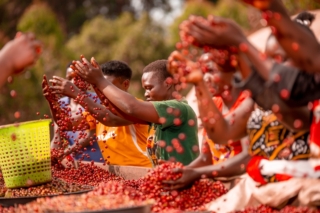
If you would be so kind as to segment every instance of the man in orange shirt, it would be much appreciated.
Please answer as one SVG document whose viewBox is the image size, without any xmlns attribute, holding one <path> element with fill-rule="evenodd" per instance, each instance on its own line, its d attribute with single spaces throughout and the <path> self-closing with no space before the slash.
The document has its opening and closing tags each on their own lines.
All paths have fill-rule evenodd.
<svg viewBox="0 0 320 213">
<path fill-rule="evenodd" d="M 104 98 L 100 98 L 104 105 L 99 104 L 94 101 L 95 98 L 84 97 L 86 98 L 77 101 L 85 108 L 87 112 L 79 112 L 80 115 L 76 118 L 73 117 L 67 124 L 67 129 L 74 129 L 75 126 L 79 129 L 96 129 L 96 134 L 98 143 L 104 159 L 108 164 L 117 165 L 151 167 L 151 163 L 147 156 L 146 149 L 146 145 L 149 125 L 136 124 L 121 117 L 121 115 L 115 115 L 113 108 L 106 103 Z M 105 77 L 116 86 L 124 91 L 128 90 L 132 73 L 130 67 L 125 63 L 118 61 L 111 61 L 102 65 L 102 70 Z M 68 80 L 55 76 L 49 81 L 54 85 L 47 88 L 53 94 L 62 94 L 75 99 L 80 96 L 80 92 L 78 88 Z M 57 112 L 55 107 L 51 106 L 53 116 L 59 121 L 59 114 L 64 112 Z M 98 90 L 96 94 L 100 94 Z M 61 126 L 64 128 L 65 124 Z M 52 105 L 52 102 L 48 102 Z"/>
</svg>

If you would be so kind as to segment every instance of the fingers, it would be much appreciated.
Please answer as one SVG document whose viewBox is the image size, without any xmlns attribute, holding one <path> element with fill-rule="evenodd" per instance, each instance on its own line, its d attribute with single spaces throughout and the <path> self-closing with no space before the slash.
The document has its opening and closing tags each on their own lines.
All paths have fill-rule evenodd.
<svg viewBox="0 0 320 213">
<path fill-rule="evenodd" d="M 91 63 L 95 68 L 99 68 L 100 70 L 100 65 L 98 64 L 94 57 L 91 58 Z"/>
<path fill-rule="evenodd" d="M 81 58 L 81 59 L 84 64 L 84 65 L 88 65 L 89 67 L 90 62 L 84 57 Z"/>
<path fill-rule="evenodd" d="M 183 182 L 177 181 L 163 181 L 163 184 L 167 184 L 164 187 L 165 190 L 177 190 L 185 187 L 185 184 L 181 183 Z"/>
<path fill-rule="evenodd" d="M 36 38 L 34 33 L 26 33 L 25 35 L 28 39 L 32 40 L 36 40 L 34 39 Z"/>
<path fill-rule="evenodd" d="M 88 68 L 88 66 L 87 68 L 85 64 L 84 66 L 80 61 L 76 61 L 75 66 L 77 70 L 76 73 L 78 70 L 79 73 L 84 74 L 85 74 Z"/>
<path fill-rule="evenodd" d="M 58 76 L 53 76 L 53 79 L 60 82 L 65 81 L 67 80 Z"/>
<path fill-rule="evenodd" d="M 183 171 L 183 169 L 181 168 L 176 168 L 171 170 L 173 171 L 171 172 L 176 173 L 182 173 Z"/>
</svg>

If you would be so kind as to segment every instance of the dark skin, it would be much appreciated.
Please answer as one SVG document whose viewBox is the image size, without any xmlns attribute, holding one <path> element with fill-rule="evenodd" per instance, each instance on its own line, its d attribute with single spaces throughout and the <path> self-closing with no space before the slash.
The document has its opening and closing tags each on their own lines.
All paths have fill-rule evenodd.
<svg viewBox="0 0 320 213">
<path fill-rule="evenodd" d="M 243 150 L 240 154 L 228 159 L 221 163 L 214 165 L 212 163 L 212 155 L 207 144 L 203 144 L 203 149 L 198 158 L 196 159 L 187 166 L 182 169 L 174 169 L 173 172 L 178 173 L 182 173 L 182 177 L 174 181 L 164 181 L 164 184 L 166 184 L 165 188 L 169 190 L 174 190 L 186 188 L 190 185 L 195 181 L 200 179 L 203 177 L 209 178 L 230 177 L 243 174 L 248 163 L 251 158 L 248 153 L 246 144 L 242 144 Z"/>
<path fill-rule="evenodd" d="M 109 110 L 105 107 L 97 103 L 89 97 L 85 97 L 79 104 L 86 109 L 86 111 L 93 115 L 96 119 L 104 125 L 109 126 L 120 126 L 129 125 L 133 123 L 115 115 Z M 51 86 L 50 88 L 53 94 L 59 94 L 67 96 L 74 99 L 80 94 L 81 94 L 81 90 L 77 87 L 71 82 L 67 80 L 53 75 L 53 79 L 50 80 L 51 83 L 55 84 L 55 86 Z M 70 131 L 73 126 L 79 125 L 83 119 L 78 118 L 80 117 L 83 118 L 81 115 L 73 121 L 75 122 L 69 124 Z M 123 89 L 129 86 L 123 86 L 119 83 L 119 79 L 113 77 L 109 77 L 116 85 Z M 85 124 L 84 128 L 88 129 L 90 128 L 89 124 Z M 73 88 L 73 92 L 71 88 Z"/>
<path fill-rule="evenodd" d="M 14 39 L 10 41 L 1 49 L 0 54 L 0 64 L 1 68 L 0 81 L 0 89 L 6 81 L 9 76 L 15 74 L 21 73 L 23 71 L 28 67 L 34 64 L 37 60 L 41 52 L 41 42 L 36 39 L 34 34 L 30 33 L 23 34 L 19 32 Z"/>
<path fill-rule="evenodd" d="M 56 76 L 55 76 L 49 81 L 55 86 L 50 86 L 45 79 L 43 92 L 48 101 L 53 116 L 55 121 L 60 119 L 59 115 L 64 114 L 64 112 L 62 111 L 58 102 L 58 95 L 62 95 L 70 97 L 72 100 L 76 98 L 78 94 L 82 91 L 77 87 L 70 81 Z M 95 102 L 95 101 L 86 96 L 80 104 L 88 112 L 94 116 L 98 121 L 104 125 L 109 126 L 123 126 L 132 124 L 132 122 L 118 116 L 117 116 L 104 106 Z M 74 113 L 72 113 L 71 122 L 69 122 L 66 130 L 85 130 L 88 138 L 81 138 L 78 142 L 81 147 L 85 147 L 89 145 L 90 141 L 90 136 L 94 135 L 94 130 L 90 130 L 90 132 L 86 132 L 89 130 L 90 126 L 81 114 L 77 115 Z M 111 81 L 118 87 L 127 92 L 129 85 L 129 80 L 124 80 L 110 76 L 105 76 Z M 61 152 L 61 159 L 73 152 L 76 147 L 76 145 L 65 150 L 63 154 Z M 53 144 L 53 149 L 59 146 L 58 144 Z M 78 112 L 78 108 L 76 107 L 74 112 Z M 55 135 L 54 141 L 56 137 L 60 137 L 60 135 Z M 64 115 L 65 116 L 60 116 L 65 117 L 69 115 Z"/>
<path fill-rule="evenodd" d="M 265 8 L 257 8 L 259 9 L 272 11 L 273 15 L 268 17 L 268 25 L 272 26 L 277 30 L 275 35 L 279 43 L 286 53 L 288 57 L 292 59 L 296 66 L 307 72 L 314 73 L 319 73 L 320 61 L 320 45 L 316 38 L 311 34 L 303 27 L 291 20 L 282 2 L 278 0 L 270 0 L 268 4 Z"/>
<path fill-rule="evenodd" d="M 235 140 L 247 136 L 246 124 L 253 108 L 253 101 L 249 98 L 242 103 L 234 112 L 224 117 L 212 100 L 212 95 L 209 91 L 207 85 L 203 77 L 203 73 L 195 63 L 187 60 L 178 52 L 173 52 L 169 58 L 168 68 L 173 73 L 179 73 L 177 63 L 184 62 L 191 68 L 192 72 L 186 76 L 186 82 L 195 84 L 196 88 L 196 94 L 198 101 L 198 106 L 201 119 L 209 137 L 211 139 L 216 143 L 226 145 L 231 138 Z M 167 189 L 180 189 L 188 186 L 203 176 L 210 178 L 232 176 L 242 174 L 246 165 L 250 158 L 247 151 L 247 145 L 243 144 L 242 145 L 243 152 L 232 158 L 228 159 L 220 165 L 212 165 L 212 155 L 207 144 L 203 144 L 204 148 L 197 159 L 183 169 L 177 169 L 173 172 L 182 173 L 182 177 L 175 181 L 167 181 L 163 182 L 167 185 Z M 224 91 L 218 89 L 219 87 L 223 88 L 223 84 L 229 85 L 232 91 L 230 74 L 221 74 L 216 92 L 217 96 Z M 233 97 L 231 101 L 229 99 L 229 108 L 239 94 L 230 92 Z M 205 122 L 205 118 L 210 118 L 210 117 L 215 119 L 215 123 Z"/>
<path fill-rule="evenodd" d="M 202 124 L 206 130 L 209 138 L 218 144 L 227 145 L 229 139 L 235 140 L 239 140 L 247 135 L 246 128 L 247 121 L 250 116 L 253 109 L 253 101 L 249 99 L 244 100 L 236 110 L 232 113 L 224 117 L 212 100 L 212 95 L 208 89 L 207 85 L 203 78 L 203 74 L 199 66 L 195 63 L 191 61 L 184 58 L 181 53 L 175 51 L 170 55 L 169 60 L 169 70 L 173 73 L 177 73 L 176 69 L 176 63 L 180 61 L 181 62 L 185 62 L 190 67 L 191 73 L 185 77 L 187 83 L 193 83 L 196 87 L 196 94 L 197 98 L 200 117 L 202 121 Z M 214 118 L 215 122 L 213 123 L 203 121 L 209 120 Z"/>
<path fill-rule="evenodd" d="M 246 79 L 251 73 L 250 65 L 252 64 L 257 70 L 257 71 L 266 81 L 270 79 L 270 70 L 275 62 L 268 58 L 264 59 L 260 58 L 261 54 L 247 39 L 238 25 L 230 19 L 218 18 L 210 16 L 207 21 L 200 17 L 192 17 L 181 26 L 181 30 L 190 36 L 202 45 L 209 45 L 213 47 L 222 48 L 229 46 L 237 46 L 240 50 L 238 59 L 240 66 L 246 66 L 246 69 L 240 69 L 243 78 Z M 300 130 L 309 130 L 310 116 L 307 108 L 298 108 L 292 109 L 288 106 L 281 104 L 281 107 L 279 111 L 274 113 L 282 120 L 282 123 L 288 128 L 295 131 Z M 297 128 L 294 125 L 294 121 L 297 119 L 301 120 L 303 125 Z"/>
<path fill-rule="evenodd" d="M 82 147 L 86 147 L 90 145 L 90 141 L 94 135 L 95 131 L 96 130 L 87 130 L 84 132 L 85 136 L 77 139 L 77 143 Z M 61 140 L 59 128 L 57 124 L 55 122 L 54 127 L 54 136 L 52 141 L 51 142 L 51 148 L 54 149 L 60 149 L 62 144 L 61 143 Z M 75 114 L 78 112 L 81 105 L 75 102 L 74 99 L 70 99 L 70 101 L 69 106 L 71 110 L 70 112 L 73 118 L 78 119 L 82 118 L 81 117 L 81 116 Z M 66 75 L 66 79 L 72 82 L 73 84 L 73 79 L 76 75 L 74 71 L 69 67 L 67 70 Z M 64 150 L 64 156 L 66 156 L 70 154 L 76 149 L 78 145 L 75 143 L 67 149 Z M 56 143 L 59 142 L 60 142 L 60 143 Z"/>
<path fill-rule="evenodd" d="M 125 92 L 114 86 L 111 82 L 106 79 L 102 78 L 102 72 L 100 67 L 95 67 L 91 64 L 97 64 L 94 59 L 92 59 L 93 63 L 91 63 L 83 57 L 80 61 L 75 61 L 76 73 L 84 79 L 98 88 L 108 99 L 111 102 L 118 108 L 127 115 L 140 119 L 145 122 L 152 123 L 159 123 L 159 116 L 155 109 L 153 105 L 150 101 L 154 101 L 167 100 L 173 99 L 172 94 L 174 87 L 165 81 L 160 82 L 157 78 L 153 77 L 154 73 L 152 72 L 148 73 L 144 73 L 142 79 L 142 84 L 146 91 L 145 96 L 148 101 L 139 101 L 133 96 Z"/>
</svg>

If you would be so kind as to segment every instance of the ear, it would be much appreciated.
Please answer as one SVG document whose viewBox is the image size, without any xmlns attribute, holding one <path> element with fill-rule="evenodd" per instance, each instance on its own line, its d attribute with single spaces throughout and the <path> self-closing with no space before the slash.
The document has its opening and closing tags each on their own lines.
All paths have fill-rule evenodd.
<svg viewBox="0 0 320 213">
<path fill-rule="evenodd" d="M 172 83 L 168 83 L 167 79 L 166 81 L 165 79 L 164 84 L 168 91 L 169 90 L 172 88 L 173 84 Z"/>
<path fill-rule="evenodd" d="M 130 85 L 130 81 L 131 80 L 127 79 L 125 80 L 124 80 L 123 84 L 126 90 L 127 89 L 128 89 Z"/>
</svg>

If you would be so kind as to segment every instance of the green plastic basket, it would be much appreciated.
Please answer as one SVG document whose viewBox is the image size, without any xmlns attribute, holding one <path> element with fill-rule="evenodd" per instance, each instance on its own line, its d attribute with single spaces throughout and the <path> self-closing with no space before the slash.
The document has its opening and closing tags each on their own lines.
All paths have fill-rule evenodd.
<svg viewBox="0 0 320 213">
<path fill-rule="evenodd" d="M 52 120 L 47 119 L 35 121 L 25 122 L 17 124 L 8 125 L 0 127 L 0 164 L 6 187 L 10 188 L 27 187 L 48 182 L 52 180 L 51 173 L 50 140 L 50 130 L 49 125 Z"/>
</svg>

